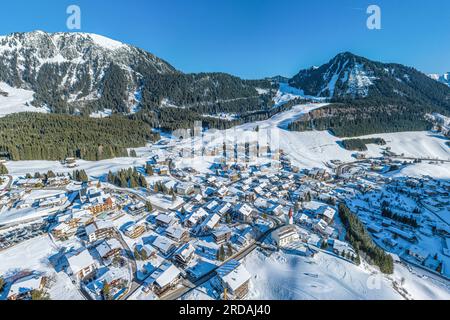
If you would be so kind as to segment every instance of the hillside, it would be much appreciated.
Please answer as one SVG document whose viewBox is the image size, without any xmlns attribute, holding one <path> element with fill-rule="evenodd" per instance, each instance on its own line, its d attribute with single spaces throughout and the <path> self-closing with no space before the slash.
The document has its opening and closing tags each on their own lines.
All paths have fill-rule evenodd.
<svg viewBox="0 0 450 320">
<path fill-rule="evenodd" d="M 398 64 L 376 62 L 346 52 L 338 55 L 329 62 L 320 67 L 301 71 L 289 81 L 290 86 L 303 90 L 304 94 L 327 98 L 332 104 L 322 109 L 313 111 L 306 117 L 291 125 L 289 129 L 298 131 L 309 130 L 330 130 L 338 136 L 354 136 L 384 132 L 393 132 L 429 129 L 431 125 L 425 118 L 426 113 L 437 112 L 448 115 L 450 111 L 450 88 L 432 79 L 415 69 Z"/>
<path fill-rule="evenodd" d="M 26 33 L 16 33 L 6 36 L 0 37 L 0 81 L 15 89 L 26 90 L 33 93 L 33 100 L 29 104 L 36 108 L 45 108 L 54 113 L 61 113 L 89 115 L 93 112 L 109 109 L 114 113 L 129 114 L 142 110 L 146 112 L 170 106 L 186 109 L 186 117 L 191 113 L 237 112 L 267 108 L 267 93 L 260 94 L 259 88 L 270 88 L 270 81 L 247 81 L 225 74 L 214 73 L 196 74 L 184 74 L 163 60 L 143 50 L 99 35 L 83 33 L 47 33 L 40 31 Z M 18 106 L 11 106 L 8 113 L 15 113 Z"/>
</svg>

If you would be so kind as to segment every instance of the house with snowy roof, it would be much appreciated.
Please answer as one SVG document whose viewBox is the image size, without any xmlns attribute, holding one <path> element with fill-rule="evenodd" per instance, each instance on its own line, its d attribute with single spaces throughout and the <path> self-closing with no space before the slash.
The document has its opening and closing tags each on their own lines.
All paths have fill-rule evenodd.
<svg viewBox="0 0 450 320">
<path fill-rule="evenodd" d="M 245 222 L 250 222 L 252 217 L 253 210 L 248 204 L 244 203 L 239 203 L 241 204 L 236 205 L 234 211 L 235 209 L 235 213 L 238 220 Z"/>
<path fill-rule="evenodd" d="M 117 239 L 108 239 L 103 241 L 95 247 L 95 249 L 99 255 L 104 261 L 108 261 L 117 256 L 119 256 L 123 248 L 122 247 L 120 243 Z"/>
<path fill-rule="evenodd" d="M 251 275 L 242 264 L 236 260 L 231 260 L 226 263 L 217 269 L 216 271 L 220 286 L 219 290 L 222 292 L 226 292 L 227 298 L 232 299 L 239 300 L 243 299 L 248 295 L 249 289 L 249 284 L 251 277 Z"/>
<path fill-rule="evenodd" d="M 165 236 L 174 241 L 178 243 L 185 242 L 189 241 L 189 231 L 182 227 L 178 225 L 170 225 L 165 231 Z"/>
<path fill-rule="evenodd" d="M 31 297 L 31 293 L 35 290 L 43 290 L 45 286 L 46 282 L 46 277 L 39 275 L 32 274 L 32 275 L 27 276 L 19 279 L 14 282 L 9 289 L 7 296 L 7 300 L 17 300 L 28 299 Z"/>
<path fill-rule="evenodd" d="M 94 273 L 98 267 L 98 264 L 86 248 L 80 252 L 74 255 L 66 256 L 68 264 L 68 271 L 69 275 L 75 276 L 75 279 L 80 281 L 85 279 Z"/>
<path fill-rule="evenodd" d="M 90 243 L 107 238 L 109 238 L 113 236 L 115 232 L 115 228 L 112 222 L 103 220 L 93 222 L 85 227 L 86 234 Z"/>
<path fill-rule="evenodd" d="M 155 271 L 152 274 L 145 282 L 147 286 L 152 289 L 156 294 L 160 296 L 172 288 L 174 288 L 181 278 L 181 271 L 176 266 L 169 262 L 165 262 Z"/>
<path fill-rule="evenodd" d="M 177 248 L 176 243 L 168 238 L 164 236 L 158 236 L 154 241 L 152 244 L 155 248 L 159 250 L 164 256 L 167 256 L 174 252 Z"/>
<path fill-rule="evenodd" d="M 180 264 L 184 266 L 186 266 L 194 258 L 195 254 L 195 249 L 192 244 L 187 243 L 181 247 L 175 252 L 174 256 L 174 260 Z"/>
</svg>

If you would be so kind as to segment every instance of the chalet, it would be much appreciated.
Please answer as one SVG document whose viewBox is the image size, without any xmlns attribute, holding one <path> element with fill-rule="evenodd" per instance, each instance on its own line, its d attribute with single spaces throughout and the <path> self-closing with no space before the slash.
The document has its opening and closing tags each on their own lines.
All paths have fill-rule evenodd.
<svg viewBox="0 0 450 320">
<path fill-rule="evenodd" d="M 128 277 L 127 270 L 120 268 L 112 268 L 106 270 L 97 278 L 93 281 L 87 284 L 86 288 L 90 290 L 93 294 L 97 296 L 101 296 L 104 286 L 109 285 L 110 295 L 113 299 L 117 299 L 124 290 L 120 290 L 125 287 L 127 282 Z"/>
<path fill-rule="evenodd" d="M 49 178 L 47 180 L 47 185 L 50 187 L 61 187 L 66 185 L 70 183 L 70 178 L 67 176 L 61 176 L 63 177 L 57 176 L 59 177 Z"/>
<path fill-rule="evenodd" d="M 228 213 L 229 213 L 232 208 L 232 204 L 228 202 L 223 203 L 223 204 L 216 208 L 216 213 L 217 213 L 222 216 Z"/>
<path fill-rule="evenodd" d="M 387 229 L 394 234 L 398 235 L 398 236 L 411 242 L 415 242 L 417 239 L 414 233 L 398 229 L 399 228 L 393 227 L 392 226 Z"/>
<path fill-rule="evenodd" d="M 221 245 L 225 243 L 230 241 L 231 237 L 231 229 L 225 226 L 222 227 L 212 231 L 212 234 L 214 242 L 218 245 Z"/>
<path fill-rule="evenodd" d="M 125 235 L 130 238 L 132 239 L 136 239 L 147 231 L 147 228 L 144 222 L 141 223 L 133 224 L 127 227 L 125 231 Z"/>
<path fill-rule="evenodd" d="M 60 223 L 52 229 L 52 235 L 59 240 L 62 240 L 67 239 L 73 236 L 77 233 L 78 228 L 76 225 L 72 227 L 69 223 L 63 222 L 61 223 Z"/>
<path fill-rule="evenodd" d="M 260 197 L 258 197 L 254 202 L 255 207 L 259 208 L 259 209 L 264 211 L 268 209 L 269 208 L 271 204 L 265 199 Z"/>
<path fill-rule="evenodd" d="M 334 208 L 327 206 L 326 206 L 319 208 L 319 210 L 317 212 L 318 216 L 324 220 L 328 223 L 331 223 L 333 220 L 336 213 L 336 211 Z"/>
<path fill-rule="evenodd" d="M 97 268 L 97 263 L 86 248 L 84 250 L 75 255 L 67 256 L 68 265 L 68 269 L 69 275 L 73 275 L 78 281 L 84 280 L 95 272 Z"/>
<path fill-rule="evenodd" d="M 162 236 L 158 236 L 154 241 L 152 244 L 155 248 L 159 250 L 164 256 L 167 256 L 174 252 L 177 248 L 176 243 L 170 239 L 166 237 Z"/>
<path fill-rule="evenodd" d="M 175 252 L 174 257 L 175 261 L 184 266 L 186 266 L 194 258 L 195 254 L 195 248 L 190 244 L 185 244 Z"/>
<path fill-rule="evenodd" d="M 283 247 L 290 244 L 291 243 L 299 240 L 299 235 L 297 231 L 295 226 L 288 225 L 277 230 L 272 233 L 272 237 L 275 241 L 276 243 L 279 247 Z"/>
<path fill-rule="evenodd" d="M 177 184 L 176 188 L 176 192 L 180 195 L 188 195 L 193 193 L 194 191 L 194 185 L 191 183 L 184 182 L 182 183 Z"/>
<path fill-rule="evenodd" d="M 95 249 L 99 255 L 103 260 L 110 260 L 115 257 L 119 256 L 122 250 L 122 247 L 119 241 L 115 239 L 109 239 L 102 242 L 98 245 L 95 248 Z"/>
<path fill-rule="evenodd" d="M 208 211 L 213 211 L 219 206 L 219 202 L 215 200 L 213 200 L 209 202 L 205 207 Z"/>
<path fill-rule="evenodd" d="M 146 208 L 146 207 L 145 203 L 141 202 L 139 202 L 139 203 L 131 205 L 128 208 L 128 213 L 133 216 L 137 216 L 142 214 L 145 212 Z"/>
<path fill-rule="evenodd" d="M 253 242 L 255 240 L 253 232 L 251 227 L 248 227 L 241 231 L 241 232 L 235 240 L 236 241 L 234 242 L 243 247 L 247 246 Z"/>
<path fill-rule="evenodd" d="M 249 284 L 251 277 L 250 273 L 246 269 L 242 264 L 235 260 L 231 260 L 220 267 L 216 271 L 218 277 L 220 288 L 216 288 L 222 292 L 227 291 L 227 298 L 238 300 L 244 299 L 247 295 L 249 291 Z"/>
<path fill-rule="evenodd" d="M 185 222 L 185 226 L 189 228 L 193 227 L 194 226 L 200 221 L 201 221 L 210 214 L 203 209 L 204 208 L 200 208 L 194 212 L 189 216 Z"/>
<path fill-rule="evenodd" d="M 174 217 L 170 216 L 166 214 L 159 214 L 156 218 L 156 225 L 159 227 L 169 227 L 174 221 Z"/>
<path fill-rule="evenodd" d="M 162 166 L 160 166 L 155 169 L 155 173 L 156 172 L 161 176 L 165 176 L 169 175 L 169 173 L 170 171 L 168 166 L 164 165 Z"/>
<path fill-rule="evenodd" d="M 234 210 L 235 210 L 236 217 L 241 221 L 246 222 L 250 222 L 252 217 L 253 210 L 249 205 L 245 203 L 241 203 L 236 206 Z"/>
<path fill-rule="evenodd" d="M 115 232 L 115 230 L 114 226 L 111 222 L 102 220 L 100 220 L 92 223 L 86 226 L 85 229 L 89 242 L 93 242 L 114 236 Z"/>
<path fill-rule="evenodd" d="M 148 286 L 152 288 L 155 293 L 160 296 L 172 288 L 174 288 L 179 281 L 181 277 L 181 271 L 177 267 L 170 263 L 166 262 L 157 269 L 150 277 L 146 282 Z"/>
<path fill-rule="evenodd" d="M 229 190 L 227 187 L 224 186 L 220 188 L 217 191 L 217 195 L 221 198 L 222 198 L 228 194 Z"/>
<path fill-rule="evenodd" d="M 43 180 L 38 178 L 31 179 L 31 178 L 29 179 L 18 179 L 16 183 L 17 186 L 21 188 L 35 188 L 41 186 L 43 186 Z"/>
<path fill-rule="evenodd" d="M 11 286 L 7 295 L 7 300 L 19 300 L 28 299 L 31 297 L 31 293 L 36 290 L 43 290 L 47 282 L 47 278 L 37 275 L 32 274 L 32 275 L 27 276 L 15 281 Z"/>
<path fill-rule="evenodd" d="M 315 230 L 325 236 L 331 237 L 334 232 L 334 228 L 328 226 L 327 222 L 322 219 L 321 219 L 313 226 L 314 230 Z"/>
<path fill-rule="evenodd" d="M 194 202 L 198 203 L 202 202 L 203 198 L 202 194 L 196 194 L 192 200 Z"/>
<path fill-rule="evenodd" d="M 189 231 L 180 226 L 176 225 L 173 225 L 168 227 L 165 231 L 165 236 L 170 239 L 178 243 L 185 242 L 189 241 Z"/>
<path fill-rule="evenodd" d="M 216 213 L 214 213 L 207 216 L 207 217 L 202 223 L 200 226 L 200 231 L 203 232 L 208 232 L 214 229 L 219 223 L 221 219 L 220 215 Z"/>
<path fill-rule="evenodd" d="M 284 213 L 284 209 L 282 205 L 277 204 L 275 205 L 274 205 L 270 208 L 268 210 L 269 213 L 275 216 L 280 216 Z"/>
<path fill-rule="evenodd" d="M 93 214 L 92 215 L 96 216 L 102 213 L 113 210 L 115 207 L 113 199 L 111 197 L 107 197 L 105 201 L 99 201 L 91 202 L 88 206 L 89 211 Z"/>
</svg>

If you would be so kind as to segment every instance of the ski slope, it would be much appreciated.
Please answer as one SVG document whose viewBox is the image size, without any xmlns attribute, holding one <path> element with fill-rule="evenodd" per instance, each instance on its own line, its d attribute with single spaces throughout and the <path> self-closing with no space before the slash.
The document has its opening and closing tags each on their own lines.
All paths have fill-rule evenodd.
<svg viewBox="0 0 450 320">
<path fill-rule="evenodd" d="M 354 265 L 339 258 L 320 252 L 311 258 L 290 255 L 280 252 L 274 253 L 269 258 L 256 250 L 244 260 L 244 264 L 252 275 L 249 298 L 255 300 L 371 300 L 429 299 L 434 300 L 450 300 L 450 289 L 441 284 L 434 282 L 430 279 L 423 279 L 411 273 L 405 268 L 396 264 L 394 274 L 390 276 L 383 275 L 364 263 L 360 266 Z M 394 281 L 400 289 L 396 290 L 394 286 Z"/>
<path fill-rule="evenodd" d="M 34 112 L 47 113 L 49 109 L 43 108 L 37 108 L 32 106 L 31 103 L 33 99 L 34 92 L 29 90 L 19 89 L 14 88 L 5 83 L 0 82 L 0 92 L 8 93 L 6 97 L 0 94 L 0 117 L 3 117 L 9 114 L 24 112 Z"/>
</svg>

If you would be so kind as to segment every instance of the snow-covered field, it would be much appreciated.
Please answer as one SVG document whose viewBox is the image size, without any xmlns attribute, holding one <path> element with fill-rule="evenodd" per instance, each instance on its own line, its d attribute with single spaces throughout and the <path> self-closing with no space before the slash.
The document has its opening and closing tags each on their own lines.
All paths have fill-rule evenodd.
<svg viewBox="0 0 450 320">
<path fill-rule="evenodd" d="M 390 276 L 381 275 L 370 267 L 364 264 L 357 266 L 330 255 L 319 253 L 312 258 L 308 258 L 280 253 L 275 253 L 269 258 L 256 250 L 244 260 L 244 264 L 252 275 L 249 298 L 266 300 L 270 299 L 293 300 L 339 300 L 404 299 L 405 297 L 394 288 L 393 282 L 395 281 L 402 292 L 409 299 L 450 299 L 450 290 L 435 282 L 430 279 L 422 279 L 411 273 L 404 267 L 396 264 L 394 275 Z"/>
<path fill-rule="evenodd" d="M 149 150 L 147 153 L 142 154 L 142 158 L 120 158 L 98 161 L 88 161 L 78 160 L 77 163 L 78 167 L 74 168 L 69 168 L 56 161 L 11 161 L 6 164 L 10 174 L 15 177 L 25 176 L 27 173 L 44 172 L 51 170 L 57 174 L 60 173 L 71 173 L 75 170 L 85 170 L 87 174 L 94 178 L 97 178 L 109 172 L 110 170 L 114 172 L 123 169 L 135 166 L 143 166 L 146 162 L 146 154 L 148 155 Z"/>
<path fill-rule="evenodd" d="M 6 97 L 0 94 L 0 117 L 3 117 L 9 114 L 15 113 L 26 112 L 34 112 L 47 113 L 49 109 L 32 107 L 31 103 L 33 99 L 34 92 L 29 90 L 20 89 L 12 88 L 7 83 L 0 82 L 0 92 L 8 93 Z"/>
<path fill-rule="evenodd" d="M 55 277 L 56 282 L 49 290 L 50 297 L 55 300 L 83 300 L 83 298 L 68 276 L 63 271 L 56 273 L 48 258 L 57 253 L 58 249 L 48 236 L 43 236 L 22 243 L 14 247 L 2 252 L 0 263 L 0 274 L 6 278 L 19 272 L 31 271 L 44 273 L 47 277 Z"/>
<path fill-rule="evenodd" d="M 257 143 L 261 146 L 269 144 L 273 150 L 280 148 L 291 158 L 292 163 L 300 168 L 326 168 L 325 163 L 334 160 L 340 160 L 346 162 L 351 162 L 355 160 L 352 156 L 354 152 L 343 149 L 338 142 L 343 140 L 332 135 L 327 131 L 292 132 L 287 130 L 288 124 L 308 112 L 326 105 L 321 103 L 313 103 L 304 105 L 299 105 L 286 112 L 279 114 L 268 120 L 245 124 L 226 130 L 211 130 L 206 132 L 202 138 L 198 137 L 193 141 L 189 140 L 180 141 L 172 140 L 169 145 L 189 148 L 194 145 L 196 150 L 200 150 L 202 145 L 212 148 L 221 148 L 225 140 L 229 144 L 250 142 Z M 366 137 L 381 137 L 387 142 L 387 146 L 368 145 L 367 156 L 380 157 L 383 148 L 390 147 L 396 154 L 402 154 L 406 157 L 419 157 L 446 160 L 450 159 L 450 148 L 445 144 L 447 140 L 436 134 L 429 132 L 401 132 L 370 135 Z M 153 146 L 136 149 L 139 158 L 119 158 L 94 162 L 78 161 L 79 169 L 84 169 L 91 177 L 98 177 L 106 173 L 110 170 L 115 171 L 133 166 L 143 165 L 149 155 L 155 153 L 159 147 Z M 14 176 L 20 176 L 38 171 L 43 172 L 51 170 L 57 173 L 66 173 L 74 171 L 65 167 L 58 162 L 44 161 L 20 161 L 7 163 L 8 171 Z M 436 164 L 430 164 L 425 161 L 420 164 L 407 167 L 396 175 L 410 175 L 414 176 L 427 175 L 443 178 L 450 178 L 450 163 Z M 191 166 L 200 171 L 206 171 L 216 157 L 199 156 L 195 158 L 182 158 L 177 161 L 177 166 Z"/>
</svg>

